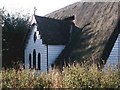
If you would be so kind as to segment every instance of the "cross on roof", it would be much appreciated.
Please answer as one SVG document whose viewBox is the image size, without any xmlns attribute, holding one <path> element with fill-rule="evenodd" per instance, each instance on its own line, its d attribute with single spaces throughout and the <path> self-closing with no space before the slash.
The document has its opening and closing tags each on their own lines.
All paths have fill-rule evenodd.
<svg viewBox="0 0 120 90">
<path fill-rule="evenodd" d="M 34 16 L 36 14 L 36 10 L 37 10 L 35 6 L 34 8 Z"/>
</svg>

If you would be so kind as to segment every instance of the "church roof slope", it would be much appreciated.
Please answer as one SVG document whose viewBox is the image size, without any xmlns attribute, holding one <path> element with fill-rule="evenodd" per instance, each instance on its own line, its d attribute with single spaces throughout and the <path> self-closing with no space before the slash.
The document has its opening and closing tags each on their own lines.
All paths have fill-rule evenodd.
<svg viewBox="0 0 120 90">
<path fill-rule="evenodd" d="M 35 15 L 35 18 L 37 22 L 38 29 L 40 32 L 42 36 L 43 42 L 43 44 L 47 44 L 52 45 L 50 44 L 57 45 L 64 45 L 68 43 L 69 39 L 69 32 L 71 23 L 69 21 L 65 20 L 58 20 L 45 17 L 42 17 Z"/>
<path fill-rule="evenodd" d="M 119 2 L 77 2 L 77 3 L 67 6 L 66 7 L 51 13 L 46 15 L 48 17 L 56 19 L 62 19 L 66 17 L 73 16 L 74 14 L 75 18 L 75 26 L 81 30 L 82 28 L 82 32 L 80 33 L 76 44 L 74 44 L 73 48 L 70 50 L 69 55 L 65 60 L 61 58 L 62 59 L 56 59 L 55 63 L 56 65 L 60 65 L 60 63 L 67 62 L 71 62 L 75 61 L 80 62 L 84 60 L 86 60 L 90 63 L 91 62 L 100 63 L 104 63 L 100 61 L 103 60 L 104 60 L 105 63 L 113 46 L 120 32 L 120 27 L 117 26 L 120 26 L 120 19 L 119 21 L 120 16 L 118 16 L 119 7 L 118 9 Z M 66 52 L 65 49 L 62 53 Z M 72 42 L 71 43 L 73 46 Z"/>
</svg>

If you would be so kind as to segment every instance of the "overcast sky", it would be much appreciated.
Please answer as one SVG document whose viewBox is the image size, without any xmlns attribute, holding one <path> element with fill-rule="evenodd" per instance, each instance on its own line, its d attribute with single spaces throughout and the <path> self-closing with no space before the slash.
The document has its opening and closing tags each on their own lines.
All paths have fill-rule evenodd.
<svg viewBox="0 0 120 90">
<path fill-rule="evenodd" d="M 0 0 L 0 8 L 4 7 L 3 6 L 10 12 L 14 13 L 15 11 L 19 11 L 18 12 L 22 10 L 25 14 L 26 12 L 29 13 L 33 14 L 34 10 L 34 7 L 38 8 L 37 9 L 36 14 L 42 16 L 49 13 L 64 7 L 70 4 L 80 1 L 81 0 Z"/>
</svg>

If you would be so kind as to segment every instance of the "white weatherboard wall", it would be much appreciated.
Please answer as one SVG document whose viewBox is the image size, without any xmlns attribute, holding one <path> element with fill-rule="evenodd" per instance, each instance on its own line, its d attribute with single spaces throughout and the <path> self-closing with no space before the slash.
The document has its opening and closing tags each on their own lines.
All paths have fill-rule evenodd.
<svg viewBox="0 0 120 90">
<path fill-rule="evenodd" d="M 120 62 L 119 59 L 120 61 L 120 33 L 113 47 L 108 59 L 106 65 L 111 65 L 111 66 L 119 64 L 117 63 Z"/>
<path fill-rule="evenodd" d="M 51 64 L 53 64 L 55 60 L 59 55 L 65 47 L 65 45 L 48 45 L 48 68 L 52 67 L 51 66 Z"/>
<path fill-rule="evenodd" d="M 42 39 L 40 39 L 40 35 L 39 35 L 37 30 L 37 26 L 34 26 L 32 32 L 32 34 L 31 34 L 25 49 L 25 58 L 24 56 L 25 64 L 25 65 L 26 70 L 29 66 L 29 54 L 31 54 L 31 67 L 33 67 L 33 51 L 35 48 L 36 52 L 36 69 L 38 66 L 38 53 L 40 53 L 41 57 L 41 66 L 40 64 L 41 68 L 41 73 L 43 71 L 47 71 L 47 46 L 44 44 L 42 44 Z M 34 42 L 34 35 L 35 31 L 37 34 L 37 39 L 35 43 Z"/>
<path fill-rule="evenodd" d="M 64 49 L 65 45 L 48 45 L 48 52 L 47 50 L 47 45 L 43 44 L 42 43 L 42 39 L 40 39 L 40 36 L 38 31 L 37 30 L 37 26 L 34 26 L 32 32 L 32 34 L 31 34 L 25 49 L 25 58 L 24 56 L 25 64 L 25 68 L 28 69 L 29 67 L 29 54 L 31 54 L 31 66 L 33 69 L 33 51 L 35 48 L 36 52 L 36 68 L 38 68 L 38 53 L 40 53 L 41 59 L 41 64 L 40 62 L 41 66 L 40 64 L 41 68 L 41 72 L 46 72 L 47 70 L 47 55 L 48 57 L 48 70 L 51 66 L 51 64 L 53 64 L 55 60 L 59 55 L 62 51 Z M 35 43 L 34 42 L 34 35 L 35 31 L 37 34 L 37 39 Z M 48 56 L 47 54 L 48 53 Z"/>
</svg>

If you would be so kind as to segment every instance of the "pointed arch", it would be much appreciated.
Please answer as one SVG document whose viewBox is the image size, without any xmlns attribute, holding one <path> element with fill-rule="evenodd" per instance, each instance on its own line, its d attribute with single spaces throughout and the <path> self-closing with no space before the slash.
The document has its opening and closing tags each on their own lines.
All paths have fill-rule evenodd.
<svg viewBox="0 0 120 90">
<path fill-rule="evenodd" d="M 36 50 L 34 48 L 33 53 L 33 68 L 36 68 Z"/>
<path fill-rule="evenodd" d="M 31 68 L 31 52 L 29 55 L 29 68 Z"/>
<path fill-rule="evenodd" d="M 37 36 L 36 35 L 36 31 L 34 34 L 34 44 L 36 42 Z"/>
<path fill-rule="evenodd" d="M 41 70 L 41 55 L 42 54 L 38 53 L 38 70 Z"/>
</svg>

